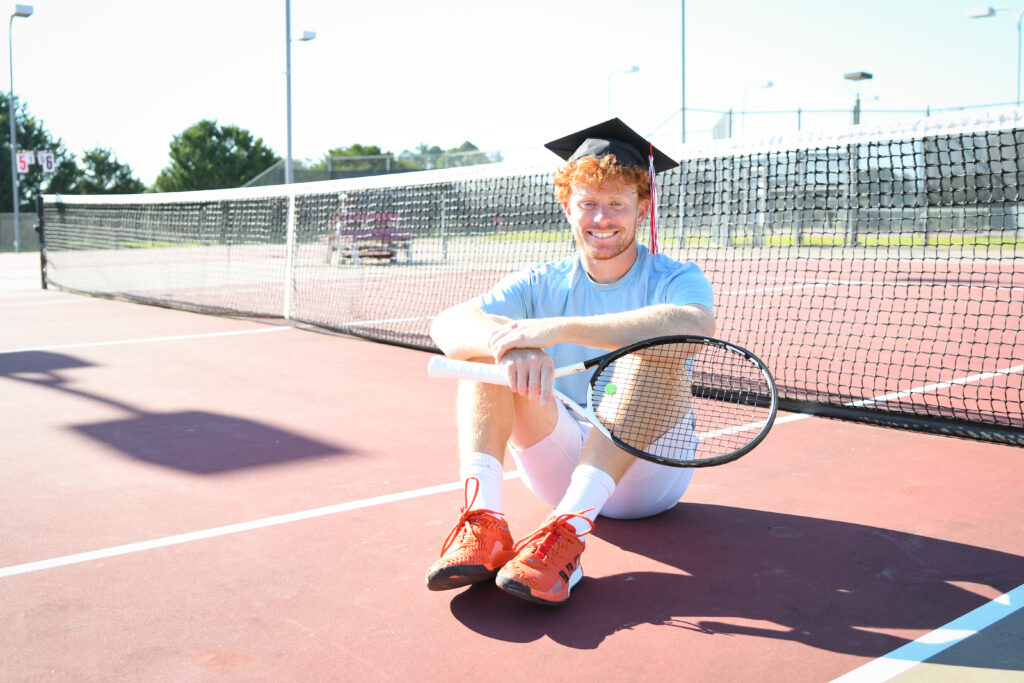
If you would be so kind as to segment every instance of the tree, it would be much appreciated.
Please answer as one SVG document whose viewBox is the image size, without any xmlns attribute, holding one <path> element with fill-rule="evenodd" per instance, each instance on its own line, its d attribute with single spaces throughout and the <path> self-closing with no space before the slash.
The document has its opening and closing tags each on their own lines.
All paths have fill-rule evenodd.
<svg viewBox="0 0 1024 683">
<path fill-rule="evenodd" d="M 76 165 L 74 156 L 68 152 L 60 138 L 54 138 L 30 112 L 23 103 L 19 103 L 16 112 L 16 132 L 19 151 L 50 151 L 54 153 L 56 165 L 54 173 L 47 178 L 38 164 L 30 165 L 28 172 L 19 175 L 19 209 L 28 212 L 35 211 L 34 197 L 43 192 L 54 193 L 68 193 L 80 177 L 80 172 Z M 9 97 L 4 93 L 0 98 L 0 212 L 13 212 L 11 168 L 10 119 Z"/>
<path fill-rule="evenodd" d="M 146 188 L 142 182 L 133 176 L 130 166 L 120 163 L 112 150 L 98 147 L 84 152 L 82 159 L 83 169 L 79 180 L 72 190 L 73 194 L 131 194 L 144 192 Z"/>
<path fill-rule="evenodd" d="M 180 135 L 174 136 L 170 145 L 170 163 L 159 174 L 154 184 L 156 191 L 180 191 L 237 187 L 259 174 L 278 160 L 273 151 L 266 146 L 261 138 L 256 138 L 247 130 L 232 125 L 218 126 L 217 121 L 203 120 L 186 129 Z"/>
<path fill-rule="evenodd" d="M 296 167 L 311 171 L 325 172 L 329 170 L 332 178 L 364 176 L 391 173 L 425 170 L 490 163 L 501 161 L 501 154 L 484 154 L 474 145 L 467 141 L 458 147 L 447 150 L 422 143 L 413 151 L 406 150 L 397 155 L 382 150 L 379 146 L 356 144 L 346 147 L 337 147 L 326 151 L 320 161 L 304 165 L 297 163 Z"/>
<path fill-rule="evenodd" d="M 417 147 L 416 152 L 404 151 L 399 155 L 399 161 L 410 167 L 404 170 L 425 170 L 492 163 L 503 160 L 500 153 L 487 154 L 479 151 L 478 147 L 467 141 L 458 147 L 443 150 L 436 145 L 432 146 L 422 143 Z"/>
<path fill-rule="evenodd" d="M 358 143 L 347 147 L 339 147 L 331 149 L 324 153 L 323 159 L 309 166 L 309 170 L 322 171 L 330 170 L 341 176 L 358 176 L 379 174 L 394 170 L 389 163 L 387 158 L 393 156 L 390 152 L 382 151 L 380 147 L 375 145 L 363 145 Z"/>
<path fill-rule="evenodd" d="M 446 167 L 450 167 L 467 166 L 494 163 L 502 161 L 502 155 L 497 152 L 488 154 L 480 151 L 472 142 L 465 141 L 459 147 L 450 149 L 446 153 L 445 163 Z"/>
</svg>

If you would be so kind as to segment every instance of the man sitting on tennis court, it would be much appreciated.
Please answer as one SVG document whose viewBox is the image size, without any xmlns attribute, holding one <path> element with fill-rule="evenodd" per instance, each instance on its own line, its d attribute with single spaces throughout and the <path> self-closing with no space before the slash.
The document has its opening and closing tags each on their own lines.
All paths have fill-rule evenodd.
<svg viewBox="0 0 1024 683">
<path fill-rule="evenodd" d="M 586 400 L 587 373 L 552 380 L 552 370 L 651 337 L 682 334 L 711 335 L 714 331 L 712 286 L 693 262 L 681 263 L 637 243 L 636 234 L 651 209 L 654 174 L 678 165 L 616 118 L 545 145 L 567 162 L 555 175 L 555 192 L 571 227 L 578 251 L 564 260 L 537 265 L 503 279 L 493 290 L 439 313 L 431 327 L 432 338 L 448 357 L 500 364 L 508 374 L 508 387 L 461 380 L 456 398 L 460 474 L 466 488 L 463 512 L 442 548 L 442 556 L 428 569 L 427 584 L 431 590 L 451 589 L 495 578 L 500 589 L 541 604 L 561 604 L 583 575 L 579 559 L 598 513 L 611 518 L 643 518 L 674 507 L 689 484 L 693 469 L 662 466 L 627 454 L 551 396 L 552 385 L 583 405 Z M 509 451 L 526 486 L 554 510 L 536 531 L 514 544 L 502 508 L 503 461 Z M 656 244 L 654 217 L 652 212 L 652 244 Z"/>
</svg>

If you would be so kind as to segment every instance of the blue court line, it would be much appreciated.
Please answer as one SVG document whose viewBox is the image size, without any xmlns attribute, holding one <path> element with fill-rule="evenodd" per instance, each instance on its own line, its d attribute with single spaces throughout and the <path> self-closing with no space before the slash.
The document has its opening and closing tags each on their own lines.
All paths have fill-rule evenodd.
<svg viewBox="0 0 1024 683">
<path fill-rule="evenodd" d="M 834 680 L 833 683 L 872 683 L 889 680 L 907 671 L 968 638 L 1024 607 L 1024 584 L 998 597 L 953 621 L 917 639 Z"/>
</svg>

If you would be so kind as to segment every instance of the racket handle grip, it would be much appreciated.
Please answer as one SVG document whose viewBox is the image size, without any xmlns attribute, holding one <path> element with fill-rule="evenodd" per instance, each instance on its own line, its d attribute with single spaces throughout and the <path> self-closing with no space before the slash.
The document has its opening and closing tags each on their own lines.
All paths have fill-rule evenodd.
<svg viewBox="0 0 1024 683">
<path fill-rule="evenodd" d="M 428 363 L 428 376 L 436 378 L 449 378 L 473 380 L 487 383 L 503 385 L 508 381 L 505 372 L 498 366 L 482 363 L 456 360 L 441 356 L 433 356 Z"/>
</svg>

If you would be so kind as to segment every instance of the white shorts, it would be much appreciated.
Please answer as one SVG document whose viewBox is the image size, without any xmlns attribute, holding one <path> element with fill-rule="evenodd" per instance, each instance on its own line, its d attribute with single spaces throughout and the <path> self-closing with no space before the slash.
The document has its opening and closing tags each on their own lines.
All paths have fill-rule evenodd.
<svg viewBox="0 0 1024 683">
<path fill-rule="evenodd" d="M 568 488 L 572 474 L 580 459 L 583 447 L 592 427 L 584 418 L 573 415 L 565 405 L 557 401 L 558 415 L 556 426 L 551 433 L 532 446 L 523 449 L 507 448 L 515 461 L 523 483 L 538 497 L 553 507 L 557 506 Z M 693 469 L 661 465 L 637 458 L 618 484 L 600 514 L 606 517 L 620 519 L 642 518 L 664 512 L 676 504 L 687 489 L 693 474 Z"/>
</svg>

